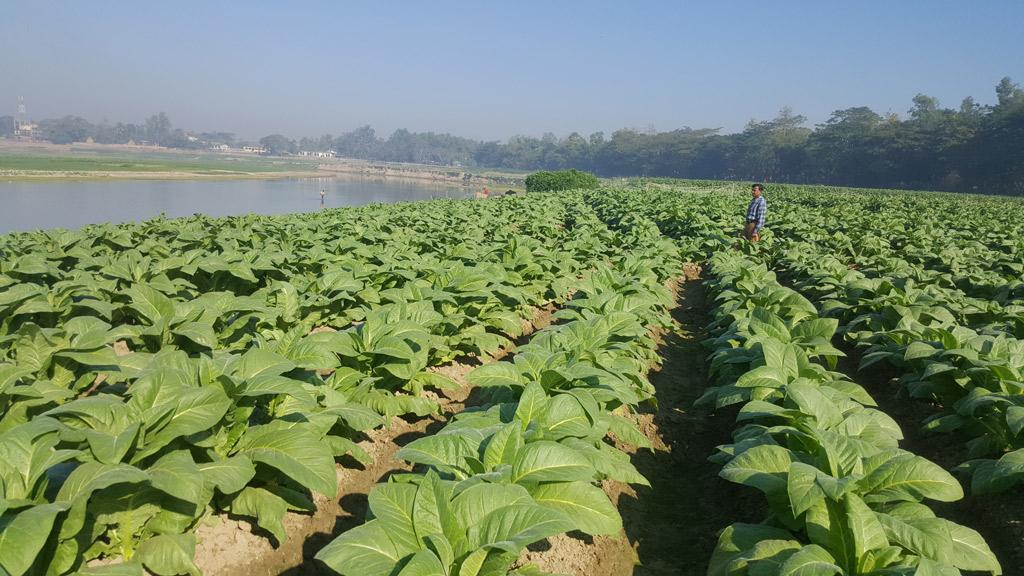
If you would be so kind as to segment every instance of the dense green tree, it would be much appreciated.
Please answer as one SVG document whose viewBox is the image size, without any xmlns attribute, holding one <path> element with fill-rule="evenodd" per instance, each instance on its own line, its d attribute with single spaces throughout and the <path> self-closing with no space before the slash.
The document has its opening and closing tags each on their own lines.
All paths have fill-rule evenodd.
<svg viewBox="0 0 1024 576">
<path fill-rule="evenodd" d="M 881 115 L 864 106 L 836 110 L 825 122 L 810 128 L 803 117 L 784 107 L 772 120 L 752 121 L 739 133 L 723 134 L 717 129 L 681 128 L 664 132 L 621 129 L 608 136 L 598 131 L 586 138 L 575 132 L 561 139 L 549 132 L 539 138 L 517 134 L 504 142 L 482 142 L 446 134 L 400 129 L 381 139 L 370 125 L 333 137 L 329 135 L 303 139 L 297 144 L 279 133 L 260 141 L 273 153 L 295 153 L 298 149 L 324 151 L 333 149 L 342 157 L 427 164 L 533 170 L 583 169 L 602 176 L 660 176 L 690 178 L 808 182 L 867 187 L 893 187 L 1024 194 L 1024 108 L 1024 88 L 1004 77 L 995 88 L 996 105 L 980 105 L 971 97 L 964 98 L 957 108 L 944 108 L 937 98 L 924 94 L 915 95 L 904 118 L 896 114 Z M 83 119 L 74 117 L 40 121 L 41 136 L 56 142 L 73 142 L 92 138 L 98 142 L 123 143 L 131 141 L 186 148 L 234 142 L 233 134 L 203 133 L 196 139 L 173 127 L 165 114 L 159 112 L 143 124 L 92 125 Z"/>
<path fill-rule="evenodd" d="M 170 121 L 164 111 L 147 118 L 145 125 L 145 132 L 146 138 L 151 144 L 164 145 L 170 141 L 172 133 L 172 126 Z"/>
<path fill-rule="evenodd" d="M 295 141 L 288 138 L 280 134 L 274 134 L 262 137 L 259 141 L 260 146 L 270 154 L 278 155 L 289 154 L 294 154 L 298 152 L 298 147 Z"/>
<path fill-rule="evenodd" d="M 61 118 L 44 120 L 39 122 L 39 131 L 42 138 L 57 144 L 67 144 L 75 142 L 84 142 L 94 134 L 94 126 L 83 118 L 75 116 L 66 116 Z"/>
</svg>

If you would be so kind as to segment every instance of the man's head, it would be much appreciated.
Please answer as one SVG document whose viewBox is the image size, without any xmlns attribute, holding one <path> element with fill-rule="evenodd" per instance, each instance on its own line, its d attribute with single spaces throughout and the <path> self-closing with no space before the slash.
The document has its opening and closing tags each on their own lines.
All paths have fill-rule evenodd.
<svg viewBox="0 0 1024 576">
<path fill-rule="evenodd" d="M 763 186 L 760 184 L 753 184 L 751 188 L 752 196 L 756 198 L 761 196 L 763 192 Z"/>
</svg>

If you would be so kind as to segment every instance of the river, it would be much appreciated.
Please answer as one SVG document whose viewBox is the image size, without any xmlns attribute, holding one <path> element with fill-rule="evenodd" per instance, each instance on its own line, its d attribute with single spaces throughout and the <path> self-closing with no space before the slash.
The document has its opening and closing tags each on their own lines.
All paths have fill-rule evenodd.
<svg viewBox="0 0 1024 576">
<path fill-rule="evenodd" d="M 50 228 L 75 228 L 92 223 L 138 221 L 164 214 L 168 217 L 178 217 L 201 213 L 216 216 L 238 215 L 251 213 L 278 214 L 318 210 L 321 204 L 320 191 L 325 191 L 324 207 L 355 206 L 378 202 L 412 201 L 443 197 L 462 198 L 472 195 L 472 189 L 427 181 L 371 179 L 356 177 L 331 177 L 326 178 L 209 180 L 90 180 L 0 181 L 0 233 Z"/>
</svg>

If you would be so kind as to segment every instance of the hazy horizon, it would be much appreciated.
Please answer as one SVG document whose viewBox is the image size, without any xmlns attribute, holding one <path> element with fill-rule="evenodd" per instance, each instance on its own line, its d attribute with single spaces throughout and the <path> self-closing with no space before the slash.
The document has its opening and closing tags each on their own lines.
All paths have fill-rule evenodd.
<svg viewBox="0 0 1024 576">
<path fill-rule="evenodd" d="M 944 107 L 956 107 L 966 95 L 983 104 L 995 103 L 994 87 L 1004 75 L 1024 81 L 1024 51 L 1015 36 L 1024 20 L 1024 2 L 996 1 L 975 5 L 917 0 L 895 4 L 873 1 L 843 6 L 805 2 L 766 3 L 738 2 L 712 6 L 687 3 L 648 3 L 630 6 L 604 2 L 518 3 L 509 6 L 480 3 L 392 3 L 386 6 L 308 2 L 298 7 L 242 3 L 152 5 L 43 2 L 7 6 L 0 24 L 0 115 L 13 114 L 22 95 L 32 119 L 78 114 L 92 121 L 140 122 L 153 113 L 165 111 L 175 126 L 197 131 L 228 131 L 250 140 L 274 132 L 293 137 L 338 134 L 369 123 L 385 136 L 396 129 L 442 132 L 484 140 L 503 140 L 518 134 L 610 132 L 625 127 L 658 129 L 721 127 L 726 133 L 740 130 L 750 119 L 771 119 L 784 105 L 807 117 L 809 126 L 825 121 L 833 110 L 866 105 L 881 113 L 905 114 L 917 92 L 936 97 Z"/>
</svg>

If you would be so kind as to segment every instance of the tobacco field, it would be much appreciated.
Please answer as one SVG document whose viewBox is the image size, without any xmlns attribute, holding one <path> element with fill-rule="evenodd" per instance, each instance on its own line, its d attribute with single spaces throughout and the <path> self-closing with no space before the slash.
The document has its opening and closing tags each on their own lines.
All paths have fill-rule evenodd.
<svg viewBox="0 0 1024 576">
<path fill-rule="evenodd" d="M 0 235 L 0 576 L 44 575 L 339 574 L 345 576 L 651 575 L 688 574 L 770 576 L 1024 574 L 1024 202 L 992 197 L 769 184 L 767 228 L 756 245 L 738 238 L 749 195 L 744 184 L 646 180 L 617 188 L 512 196 L 482 201 L 441 200 L 277 216 L 194 218 Z"/>
</svg>

